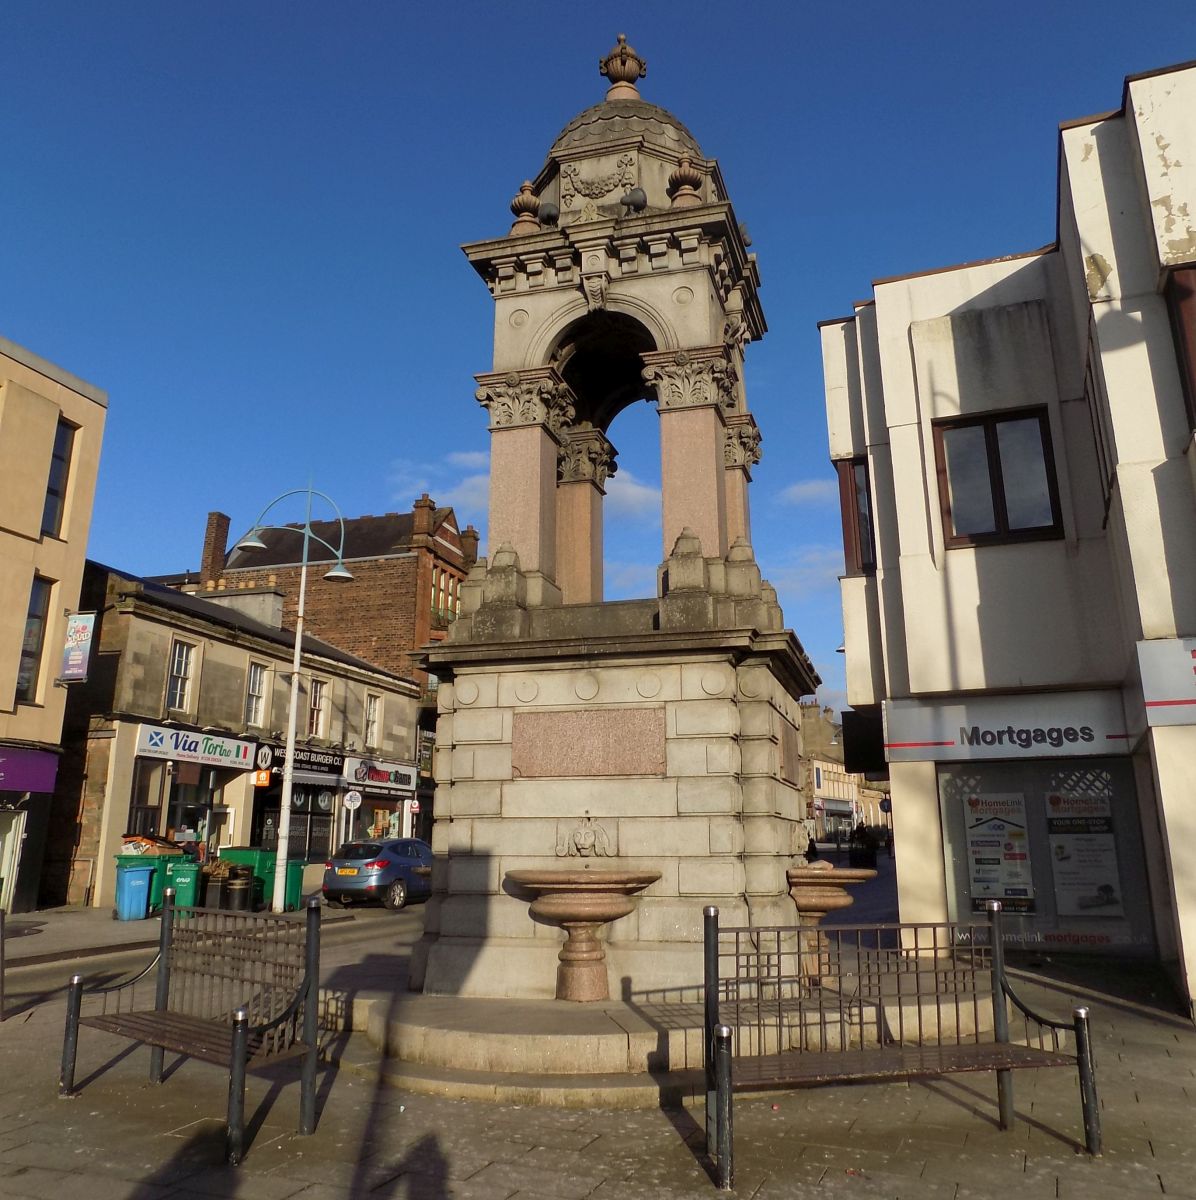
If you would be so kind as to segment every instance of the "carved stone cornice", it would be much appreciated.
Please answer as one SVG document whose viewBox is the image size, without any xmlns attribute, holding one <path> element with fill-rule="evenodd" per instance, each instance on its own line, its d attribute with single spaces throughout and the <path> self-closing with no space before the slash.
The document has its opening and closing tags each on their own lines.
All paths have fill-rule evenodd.
<svg viewBox="0 0 1196 1200">
<path fill-rule="evenodd" d="M 754 418 L 749 414 L 740 413 L 727 416 L 724 445 L 724 459 L 726 468 L 740 468 L 749 471 L 751 466 L 760 461 L 761 455 L 760 447 L 762 439 Z"/>
<path fill-rule="evenodd" d="M 644 364 L 642 375 L 645 382 L 655 388 L 660 411 L 697 407 L 716 406 L 729 412 L 735 408 L 737 373 L 723 346 L 684 350 L 646 353 L 640 356 Z"/>
<path fill-rule="evenodd" d="M 480 386 L 474 396 L 488 410 L 491 429 L 541 425 L 557 434 L 572 421 L 575 414 L 575 398 L 571 390 L 554 368 L 547 367 L 517 372 L 498 372 L 474 376 Z"/>
<path fill-rule="evenodd" d="M 563 431 L 561 448 L 558 457 L 558 480 L 559 484 L 591 482 L 601 491 L 607 479 L 617 472 L 615 448 L 598 429 L 591 427 L 573 427 Z"/>
</svg>

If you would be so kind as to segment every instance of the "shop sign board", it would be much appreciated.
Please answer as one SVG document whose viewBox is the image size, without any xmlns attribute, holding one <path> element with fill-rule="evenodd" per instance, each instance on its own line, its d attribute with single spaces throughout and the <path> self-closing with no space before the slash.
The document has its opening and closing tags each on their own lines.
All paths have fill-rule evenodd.
<svg viewBox="0 0 1196 1200">
<path fill-rule="evenodd" d="M 418 771 L 416 765 L 379 759 L 348 757 L 344 760 L 344 778 L 349 785 L 375 792 L 407 793 L 415 791 L 418 781 Z"/>
<path fill-rule="evenodd" d="M 87 680 L 96 613 L 88 612 L 68 615 L 63 653 L 59 675 L 59 683 L 83 682 Z"/>
<path fill-rule="evenodd" d="M 1058 793 L 1047 795 L 1047 818 L 1056 909 L 1060 916 L 1125 917 L 1113 827 L 1111 805 L 1108 797 L 1096 794 Z"/>
<path fill-rule="evenodd" d="M 1154 727 L 1196 724 L 1196 638 L 1141 641 L 1137 646 L 1147 724 Z"/>
<path fill-rule="evenodd" d="M 254 743 L 195 731 L 143 724 L 139 726 L 135 753 L 139 756 L 229 768 L 246 771 L 253 768 Z"/>
<path fill-rule="evenodd" d="M 343 770 L 345 760 L 340 753 L 316 748 L 296 746 L 294 753 L 293 769 L 296 776 L 300 773 L 328 776 L 339 776 Z M 285 747 L 274 747 L 272 755 L 272 769 L 277 774 L 281 774 L 287 758 Z"/>
<path fill-rule="evenodd" d="M 971 902 L 973 912 L 983 912 L 987 901 L 1000 900 L 1005 911 L 1025 915 L 1035 912 L 1035 904 L 1024 794 L 1020 793 L 979 793 L 965 796 L 963 800 Z"/>
<path fill-rule="evenodd" d="M 55 788 L 56 773 L 59 760 L 58 754 L 9 746 L 0 746 L 0 792 L 52 793 Z"/>
<path fill-rule="evenodd" d="M 1061 692 L 1012 696 L 982 696 L 955 703 L 896 700 L 883 702 L 885 754 L 888 762 L 919 761 L 964 761 L 1049 758 L 1129 754 L 1130 748 L 1120 691 Z"/>
</svg>

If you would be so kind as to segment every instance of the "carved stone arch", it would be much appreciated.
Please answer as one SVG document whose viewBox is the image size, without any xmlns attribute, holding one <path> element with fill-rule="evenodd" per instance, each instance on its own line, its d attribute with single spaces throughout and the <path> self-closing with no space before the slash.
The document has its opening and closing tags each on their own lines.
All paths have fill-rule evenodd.
<svg viewBox="0 0 1196 1200">
<path fill-rule="evenodd" d="M 565 330 L 585 316 L 589 310 L 584 297 L 578 294 L 552 313 L 540 326 L 528 342 L 520 369 L 527 369 L 548 365 L 553 351 Z M 681 344 L 670 324 L 655 306 L 637 296 L 622 295 L 614 290 L 607 294 L 606 309 L 633 318 L 646 328 L 658 350 L 679 349 Z"/>
</svg>

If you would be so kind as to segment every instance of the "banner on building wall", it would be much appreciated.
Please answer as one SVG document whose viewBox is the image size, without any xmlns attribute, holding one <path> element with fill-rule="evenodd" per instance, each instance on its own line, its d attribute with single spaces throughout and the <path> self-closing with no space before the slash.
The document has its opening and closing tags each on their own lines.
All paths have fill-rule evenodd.
<svg viewBox="0 0 1196 1200">
<path fill-rule="evenodd" d="M 983 793 L 965 796 L 963 801 L 969 874 L 969 888 L 973 912 L 982 912 L 988 900 L 1000 900 L 1006 913 L 1029 914 L 1035 912 L 1035 904 L 1024 794 L 1018 793 Z"/>
<path fill-rule="evenodd" d="M 199 732 L 143 724 L 138 727 L 136 750 L 138 756 L 224 767 L 246 771 L 253 769 L 253 743 Z"/>
<path fill-rule="evenodd" d="M 1058 914 L 1062 916 L 1125 917 L 1110 802 L 1106 795 L 1057 793 L 1047 795 L 1046 805 L 1055 901 Z"/>
<path fill-rule="evenodd" d="M 86 682 L 87 677 L 96 616 L 94 612 L 70 614 L 67 619 L 65 641 L 59 676 L 59 683 Z"/>
<path fill-rule="evenodd" d="M 1154 727 L 1196 724 L 1196 638 L 1154 640 L 1139 642 L 1137 647 L 1147 724 Z"/>
<path fill-rule="evenodd" d="M 1009 696 L 982 696 L 955 703 L 899 700 L 883 702 L 885 751 L 888 762 L 1005 760 L 1128 754 L 1130 749 L 1120 691 L 1088 691 Z"/>
<path fill-rule="evenodd" d="M 346 757 L 344 761 L 344 778 L 350 786 L 369 791 L 392 792 L 412 792 L 417 788 L 418 772 L 416 765 L 380 759 Z"/>
</svg>

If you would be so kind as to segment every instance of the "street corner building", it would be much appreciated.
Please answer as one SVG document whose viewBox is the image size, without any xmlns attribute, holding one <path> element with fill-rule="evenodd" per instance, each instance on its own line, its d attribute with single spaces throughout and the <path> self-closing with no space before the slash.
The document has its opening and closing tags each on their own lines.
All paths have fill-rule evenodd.
<svg viewBox="0 0 1196 1200">
<path fill-rule="evenodd" d="M 91 633 L 87 615 L 76 613 L 107 408 L 107 393 L 0 337 L 0 910 L 21 912 L 36 907 L 43 854 L 61 756 L 61 736 L 67 692 L 60 684 L 73 677 Z"/>
<path fill-rule="evenodd" d="M 1040 250 L 874 282 L 873 297 L 848 317 L 821 325 L 831 457 L 839 473 L 847 564 L 842 590 L 848 682 L 847 761 L 890 773 L 901 919 L 965 918 L 995 898 L 1004 904 L 1011 941 L 1048 952 L 1129 956 L 1166 965 L 1190 1007 L 1196 984 L 1196 661 L 1196 63 L 1127 78 L 1119 110 L 1063 124 L 1059 135 L 1057 240 Z"/>
</svg>

